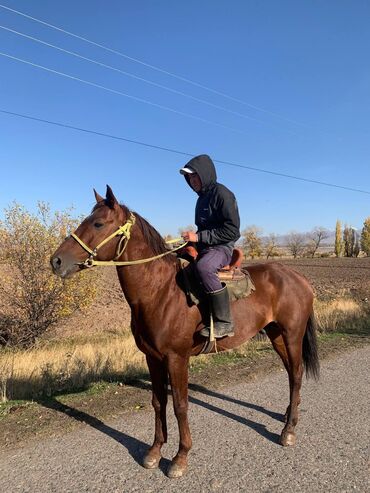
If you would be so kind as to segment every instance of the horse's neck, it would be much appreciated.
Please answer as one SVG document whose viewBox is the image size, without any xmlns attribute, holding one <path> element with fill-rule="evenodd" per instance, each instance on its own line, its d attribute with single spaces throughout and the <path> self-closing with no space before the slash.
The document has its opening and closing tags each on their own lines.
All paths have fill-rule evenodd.
<svg viewBox="0 0 370 493">
<path fill-rule="evenodd" d="M 131 307 L 145 304 L 154 303 L 156 299 L 155 294 L 163 286 L 175 285 L 176 266 L 175 262 L 169 262 L 163 259 L 156 259 L 147 263 L 134 265 L 117 267 L 117 272 L 120 283 L 126 299 Z M 147 245 L 143 244 L 136 248 L 132 243 L 131 248 L 127 248 L 124 260 L 126 261 L 150 258 L 156 255 L 153 252 Z"/>
</svg>

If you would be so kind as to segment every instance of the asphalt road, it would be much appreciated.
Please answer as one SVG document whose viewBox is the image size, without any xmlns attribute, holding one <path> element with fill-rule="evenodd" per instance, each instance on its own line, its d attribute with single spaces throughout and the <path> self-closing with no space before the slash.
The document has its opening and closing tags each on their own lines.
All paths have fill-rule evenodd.
<svg viewBox="0 0 370 493">
<path fill-rule="evenodd" d="M 75 492 L 225 492 L 326 492 L 369 491 L 369 374 L 370 346 L 337 356 L 323 362 L 321 382 L 304 381 L 300 421 L 297 428 L 297 445 L 293 448 L 284 448 L 276 444 L 283 425 L 280 420 L 287 404 L 288 388 L 285 372 L 277 372 L 257 381 L 211 392 L 203 388 L 191 391 L 190 420 L 194 445 L 190 457 L 189 469 L 185 477 L 177 480 L 168 479 L 164 472 L 177 447 L 177 428 L 170 405 L 169 410 L 169 442 L 164 448 L 164 457 L 158 470 L 149 471 L 142 468 L 139 462 L 153 435 L 153 412 L 144 411 L 128 414 L 113 422 L 103 424 L 92 419 L 80 428 L 59 438 L 47 439 L 0 456 L 0 492 Z"/>
</svg>

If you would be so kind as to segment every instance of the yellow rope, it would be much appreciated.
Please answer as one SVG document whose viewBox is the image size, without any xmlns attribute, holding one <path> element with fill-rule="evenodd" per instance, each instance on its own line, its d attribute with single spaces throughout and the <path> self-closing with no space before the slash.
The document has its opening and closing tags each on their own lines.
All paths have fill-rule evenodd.
<svg viewBox="0 0 370 493">
<path fill-rule="evenodd" d="M 188 242 L 183 243 L 179 246 L 161 254 L 145 259 L 141 259 L 129 261 L 118 261 L 114 260 L 106 261 L 98 261 L 93 259 L 97 254 L 98 249 L 115 237 L 119 235 L 123 235 L 118 245 L 115 258 L 117 258 L 121 256 L 125 249 L 131 236 L 131 228 L 135 223 L 136 219 L 134 214 L 130 213 L 130 217 L 125 224 L 121 226 L 114 232 L 100 243 L 93 249 L 89 248 L 74 232 L 70 236 L 78 242 L 82 248 L 90 254 L 89 258 L 84 262 L 79 263 L 87 267 L 98 266 L 122 266 L 143 264 L 163 257 L 184 247 Z M 165 242 L 169 244 L 176 243 L 182 240 L 182 238 L 176 238 Z M 121 249 L 121 243 L 124 241 L 123 247 Z"/>
<path fill-rule="evenodd" d="M 89 266 L 113 266 L 111 265 L 117 266 L 121 266 L 136 265 L 146 263 L 165 256 L 178 250 L 184 247 L 188 242 L 185 242 L 180 246 L 168 251 L 153 257 L 142 259 L 127 261 L 113 261 L 115 260 L 107 261 L 97 261 L 93 259 L 90 260 L 88 259 Z"/>
</svg>

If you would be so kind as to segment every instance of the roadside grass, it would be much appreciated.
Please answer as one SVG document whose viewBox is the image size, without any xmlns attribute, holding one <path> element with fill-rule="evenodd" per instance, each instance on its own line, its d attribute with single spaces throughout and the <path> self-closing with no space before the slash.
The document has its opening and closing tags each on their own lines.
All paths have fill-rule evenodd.
<svg viewBox="0 0 370 493">
<path fill-rule="evenodd" d="M 75 340 L 49 341 L 31 350 L 23 351 L 0 351 L 0 418 L 14 409 L 27 405 L 31 402 L 56 396 L 62 400 L 64 395 L 72 398 L 74 393 L 79 396 L 84 395 L 90 396 L 104 392 L 110 385 L 122 385 L 141 378 L 149 378 L 144 356 L 137 348 L 129 330 L 120 334 L 101 335 L 87 339 L 80 338 Z M 316 301 L 315 308 L 316 316 L 320 327 L 319 334 L 319 342 L 325 344 L 336 338 L 370 337 L 370 309 L 366 304 L 344 297 L 328 302 Z M 190 371 L 194 373 L 200 372 L 210 366 L 235 365 L 244 362 L 252 362 L 262 355 L 274 351 L 267 336 L 260 335 L 235 350 L 191 358 Z"/>
</svg>

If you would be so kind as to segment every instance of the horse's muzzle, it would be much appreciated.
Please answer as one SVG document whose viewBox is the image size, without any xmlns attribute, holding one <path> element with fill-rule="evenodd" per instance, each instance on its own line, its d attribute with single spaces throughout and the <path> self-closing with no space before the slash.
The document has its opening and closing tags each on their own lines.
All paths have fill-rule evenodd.
<svg viewBox="0 0 370 493">
<path fill-rule="evenodd" d="M 51 257 L 50 262 L 54 274 L 55 274 L 62 278 L 66 278 L 71 276 L 80 270 L 78 264 L 71 258 L 64 255 L 58 254 L 56 253 Z"/>
</svg>

